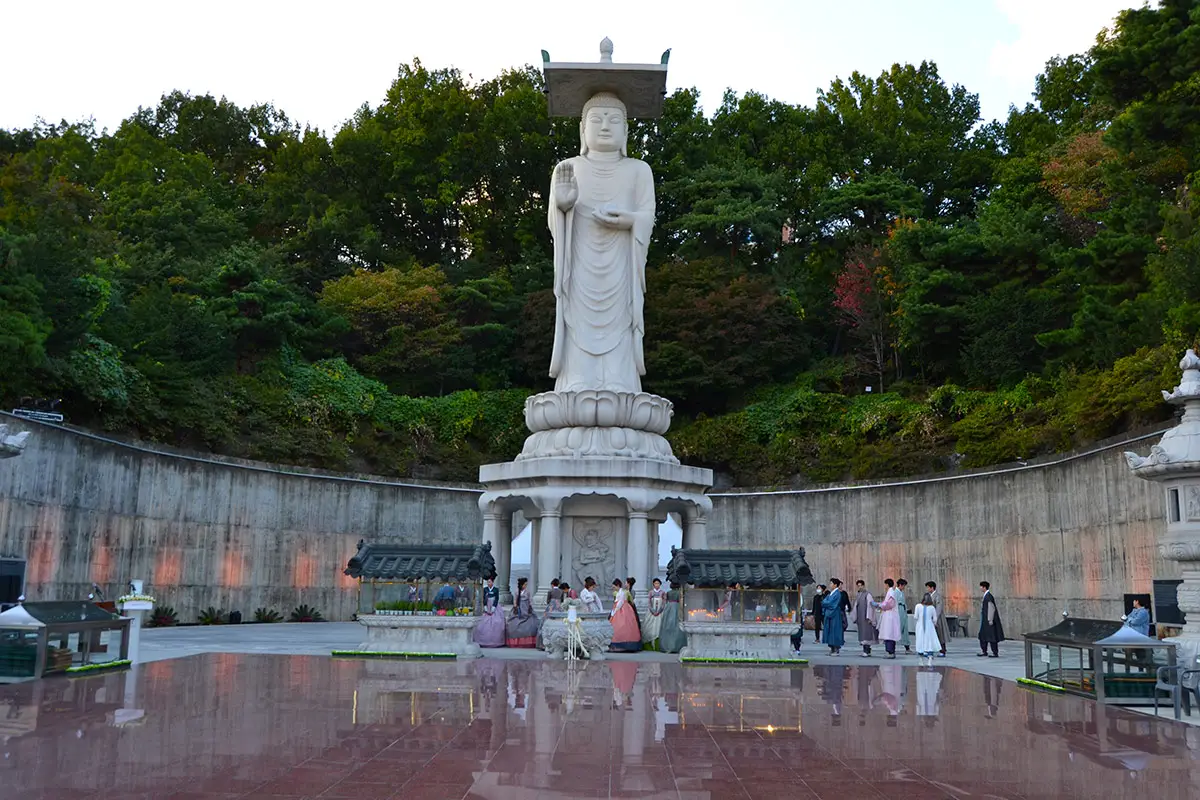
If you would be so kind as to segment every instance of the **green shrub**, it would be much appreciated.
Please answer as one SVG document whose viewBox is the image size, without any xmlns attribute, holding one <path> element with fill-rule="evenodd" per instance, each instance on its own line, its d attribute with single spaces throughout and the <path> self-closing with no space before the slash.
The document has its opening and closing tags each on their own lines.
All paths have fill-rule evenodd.
<svg viewBox="0 0 1200 800">
<path fill-rule="evenodd" d="M 323 622 L 324 618 L 319 611 L 305 604 L 301 604 L 292 611 L 288 621 L 293 622 Z"/>
<path fill-rule="evenodd" d="M 171 606 L 156 606 L 152 611 L 147 622 L 147 627 L 168 627 L 178 625 L 178 619 L 176 611 Z"/>
<path fill-rule="evenodd" d="M 254 621 L 257 623 L 278 623 L 283 621 L 283 615 L 273 609 L 259 608 L 254 611 Z"/>
<path fill-rule="evenodd" d="M 209 606 L 198 615 L 198 622 L 202 625 L 218 625 L 225 623 L 225 616 L 223 611 Z"/>
</svg>

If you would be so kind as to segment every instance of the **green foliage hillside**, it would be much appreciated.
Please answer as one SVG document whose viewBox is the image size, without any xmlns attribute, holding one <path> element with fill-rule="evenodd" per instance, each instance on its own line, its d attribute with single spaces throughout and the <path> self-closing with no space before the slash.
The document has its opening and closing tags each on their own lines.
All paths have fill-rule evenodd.
<svg viewBox="0 0 1200 800">
<path fill-rule="evenodd" d="M 1126 11 L 1089 52 L 1049 61 L 1031 103 L 998 121 L 980 120 L 977 95 L 942 80 L 932 62 L 838 79 L 809 107 L 731 93 L 708 115 L 691 89 L 668 96 L 662 119 L 632 125 L 631 151 L 655 169 L 658 216 L 649 258 L 645 387 L 677 403 L 672 441 L 681 459 L 717 468 L 736 485 L 763 485 L 891 476 L 1032 458 L 1170 417 L 1156 393 L 1176 380 L 1174 364 L 1200 328 L 1200 0 L 1163 0 L 1159 7 Z M 27 398 L 59 398 L 70 422 L 176 445 L 271 461 L 417 477 L 471 480 L 479 464 L 512 458 L 524 440 L 523 397 L 546 388 L 554 309 L 544 195 L 552 166 L 577 146 L 576 122 L 548 120 L 539 72 L 527 66 L 481 82 L 415 62 L 401 67 L 383 103 L 363 106 L 339 131 L 301 130 L 279 109 L 173 92 L 108 132 L 67 122 L 0 133 L 0 398 L 12 408 Z"/>
</svg>

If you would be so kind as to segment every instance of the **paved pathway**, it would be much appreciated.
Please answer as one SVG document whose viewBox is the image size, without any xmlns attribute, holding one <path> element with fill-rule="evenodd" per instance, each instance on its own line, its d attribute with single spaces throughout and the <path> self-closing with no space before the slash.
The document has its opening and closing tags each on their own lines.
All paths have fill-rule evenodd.
<svg viewBox="0 0 1200 800">
<path fill-rule="evenodd" d="M 143 630 L 140 655 L 143 661 L 154 661 L 213 652 L 307 655 L 327 655 L 335 649 L 359 649 L 365 639 L 363 630 L 357 623 L 347 622 L 292 623 L 173 627 Z M 934 666 L 951 667 L 1013 681 L 1024 676 L 1024 647 L 1021 641 L 1006 642 L 1001 646 L 999 658 L 977 658 L 977 642 L 970 638 L 951 638 L 947 657 L 934 659 Z M 864 658 L 850 636 L 840 656 L 831 656 L 825 647 L 812 642 L 811 632 L 806 631 L 802 654 L 812 664 L 874 664 L 887 663 L 882 647 L 873 648 L 872 658 Z M 489 657 L 511 659 L 539 659 L 547 657 L 538 650 L 501 648 L 487 652 Z M 651 652 L 632 654 L 609 654 L 610 659 L 650 662 L 675 660 L 677 656 Z M 918 667 L 923 661 L 914 654 L 897 656 L 896 662 L 904 666 Z M 1193 710 L 1193 717 L 1184 717 L 1183 721 L 1200 726 L 1200 712 Z M 1129 708 L 1152 714 L 1154 709 Z M 1165 707 L 1162 713 L 1169 715 L 1170 709 Z"/>
<path fill-rule="evenodd" d="M 357 623 L 334 622 L 330 623 L 292 623 L 195 626 L 149 629 L 142 631 L 142 661 L 152 661 L 210 652 L 263 653 L 306 655 L 327 655 L 334 649 L 358 649 L 365 639 L 364 631 Z M 1012 680 L 1024 674 L 1023 645 L 1019 642 L 1006 643 L 1002 648 L 1000 659 L 976 658 L 977 646 L 973 639 L 951 639 L 948 657 L 934 659 L 935 666 L 948 666 Z M 884 661 L 883 648 L 875 647 L 871 659 L 862 658 L 860 649 L 849 642 L 839 657 L 829 656 L 827 648 L 811 642 L 811 631 L 807 633 L 802 655 L 813 663 L 879 663 Z M 489 657 L 506 658 L 545 658 L 540 651 L 502 648 L 488 653 Z M 633 654 L 614 654 L 609 657 L 619 660 L 662 661 L 675 660 L 676 656 L 651 652 Z M 907 666 L 917 666 L 920 659 L 914 654 L 897 656 L 897 662 Z"/>
</svg>

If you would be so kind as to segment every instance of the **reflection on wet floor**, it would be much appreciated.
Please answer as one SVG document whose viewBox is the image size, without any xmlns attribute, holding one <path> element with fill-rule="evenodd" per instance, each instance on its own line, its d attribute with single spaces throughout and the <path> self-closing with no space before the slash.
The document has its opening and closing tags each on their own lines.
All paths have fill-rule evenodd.
<svg viewBox="0 0 1200 800">
<path fill-rule="evenodd" d="M 562 662 L 490 660 L 439 663 L 342 661 L 312 656 L 213 654 L 151 663 L 125 673 L 0 686 L 0 798 L 166 797 L 487 798 L 665 797 L 687 799 L 911 796 L 915 798 L 1200 798 L 1200 729 L 1097 705 L 1087 699 L 1028 691 L 1010 682 L 952 669 L 827 664 L 806 669 L 700 668 L 667 663 L 606 662 L 570 667 Z"/>
</svg>

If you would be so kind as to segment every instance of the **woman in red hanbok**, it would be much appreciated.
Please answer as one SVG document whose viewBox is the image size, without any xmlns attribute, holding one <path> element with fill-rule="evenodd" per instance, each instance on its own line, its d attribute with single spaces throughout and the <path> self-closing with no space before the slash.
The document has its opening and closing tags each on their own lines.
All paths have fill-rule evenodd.
<svg viewBox="0 0 1200 800">
<path fill-rule="evenodd" d="M 614 579 L 613 583 L 614 595 L 614 605 L 610 615 L 613 633 L 610 651 L 617 652 L 638 652 L 641 648 L 641 634 L 632 604 L 632 598 L 630 592 L 624 587 L 619 579 Z"/>
</svg>

